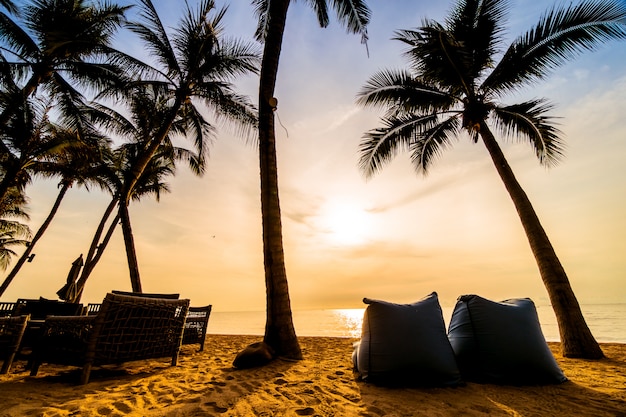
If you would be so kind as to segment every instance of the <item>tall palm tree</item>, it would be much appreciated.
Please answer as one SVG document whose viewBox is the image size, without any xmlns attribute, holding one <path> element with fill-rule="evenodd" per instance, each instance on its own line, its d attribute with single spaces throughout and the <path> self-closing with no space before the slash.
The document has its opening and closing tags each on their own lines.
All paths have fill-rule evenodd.
<svg viewBox="0 0 626 417">
<path fill-rule="evenodd" d="M 274 95 L 283 37 L 290 0 L 251 0 L 260 21 L 255 35 L 264 45 L 259 90 L 259 149 L 264 262 L 266 290 L 266 321 L 264 341 L 274 349 L 278 355 L 294 359 L 301 359 L 302 355 L 293 325 L 287 278 L 285 267 L 277 172 L 276 148 L 274 112 L 277 104 Z M 329 2 L 325 0 L 313 0 L 308 2 L 315 12 L 321 27 L 325 27 L 329 24 L 328 3 L 334 9 L 338 18 L 346 27 L 349 32 L 360 34 L 364 43 L 367 39 L 367 26 L 369 22 L 370 12 L 363 0 L 336 0 Z"/>
<path fill-rule="evenodd" d="M 535 99 L 515 104 L 503 104 L 498 100 L 507 94 L 546 78 L 553 70 L 582 52 L 595 49 L 605 41 L 626 38 L 626 7 L 623 2 L 607 0 L 587 0 L 579 4 L 553 8 L 543 15 L 536 27 L 512 41 L 497 63 L 497 56 L 503 47 L 506 15 L 510 7 L 509 0 L 458 0 L 444 24 L 427 19 L 419 29 L 397 31 L 397 39 L 409 45 L 407 56 L 411 64 L 408 70 L 383 70 L 371 77 L 358 95 L 358 102 L 365 106 L 384 106 L 387 110 L 382 127 L 368 132 L 360 146 L 360 166 L 368 177 L 378 171 L 402 149 L 408 149 L 417 172 L 426 173 L 436 157 L 451 146 L 456 137 L 465 131 L 473 143 L 483 142 L 517 210 L 557 318 L 563 355 L 569 357 L 599 358 L 604 355 L 587 326 L 566 274 L 528 198 L 513 173 L 494 135 L 494 130 L 504 137 L 513 136 L 528 142 L 542 164 L 551 165 L 559 161 L 563 153 L 562 138 L 548 113 L 553 107 L 546 99 Z"/>
<path fill-rule="evenodd" d="M 0 171 L 3 175 L 0 179 L 0 211 L 5 203 L 5 198 L 10 189 L 15 187 L 21 192 L 32 180 L 33 175 L 38 174 L 46 175 L 46 164 L 67 147 L 80 142 L 74 135 L 65 135 L 58 133 L 64 128 L 50 122 L 49 117 L 50 107 L 48 103 L 33 99 L 27 100 L 15 115 L 11 117 L 7 125 L 0 127 L 0 141 L 5 144 L 6 152 L 0 154 Z"/>
<path fill-rule="evenodd" d="M 123 146 L 116 151 L 116 163 L 112 188 L 118 191 L 123 190 L 138 161 L 142 159 L 147 148 L 161 127 L 163 118 L 167 117 L 170 111 L 170 101 L 151 85 L 145 85 L 140 88 L 135 88 L 129 99 L 130 120 L 118 112 L 103 106 L 94 106 L 93 118 L 110 132 L 128 141 L 128 146 Z M 167 191 L 166 184 L 161 181 L 165 175 L 174 175 L 176 162 L 186 162 L 194 174 L 200 175 L 204 174 L 206 158 L 208 154 L 208 140 L 213 128 L 207 121 L 200 117 L 190 124 L 188 119 L 180 118 L 175 120 L 160 146 L 150 160 L 132 191 L 131 198 L 137 200 L 148 192 L 154 194 L 158 201 L 161 191 Z M 141 292 L 141 284 L 128 208 L 129 201 L 124 204 L 116 192 L 119 206 L 118 212 L 123 231 L 129 269 L 133 291 Z M 194 151 L 173 145 L 171 136 L 189 136 L 194 136 Z"/>
<path fill-rule="evenodd" d="M 195 102 L 202 102 L 215 116 L 218 120 L 233 123 L 240 128 L 243 134 L 249 134 L 249 130 L 256 126 L 256 114 L 248 99 L 236 93 L 232 81 L 237 76 L 257 72 L 258 55 L 253 46 L 237 40 L 225 39 L 222 22 L 226 9 L 216 9 L 214 0 L 201 0 L 195 12 L 188 7 L 176 30 L 174 38 L 170 38 L 151 0 L 139 0 L 141 8 L 140 21 L 129 23 L 128 28 L 140 37 L 150 54 L 156 61 L 154 69 L 160 76 L 160 80 L 140 82 L 152 84 L 168 101 L 169 110 L 161 121 L 161 125 L 136 161 L 120 194 L 121 203 L 127 203 L 134 187 L 146 166 L 178 120 L 182 120 L 195 130 L 195 141 L 199 143 L 207 132 L 206 122 Z"/>
<path fill-rule="evenodd" d="M 4 293 L 23 265 L 29 258 L 36 244 L 45 233 L 55 216 L 68 190 L 76 184 L 83 186 L 88 190 L 91 184 L 101 187 L 106 187 L 102 180 L 102 162 L 110 151 L 110 145 L 109 140 L 90 128 L 87 133 L 71 129 L 59 131 L 58 135 L 68 139 L 61 139 L 71 144 L 76 136 L 82 139 L 77 145 L 70 146 L 51 156 L 48 164 L 41 165 L 38 174 L 44 174 L 48 176 L 62 176 L 58 185 L 59 191 L 49 213 L 32 238 L 26 248 L 0 286 L 0 297 Z"/>
<path fill-rule="evenodd" d="M 4 13 L 0 12 L 0 49 L 3 53 L 3 58 L 0 62 L 0 71 L 4 76 L 13 75 L 26 82 L 1 101 L 0 126 L 5 125 L 14 112 L 16 106 L 12 103 L 21 103 L 41 88 L 51 97 L 59 100 L 59 109 L 64 110 L 83 100 L 81 93 L 73 85 L 99 90 L 119 84 L 124 75 L 120 67 L 106 61 L 114 58 L 118 63 L 126 56 L 111 48 L 110 43 L 115 32 L 124 21 L 124 13 L 128 8 L 109 3 L 96 4 L 87 0 L 33 0 L 23 8 L 19 20 L 14 20 Z M 127 57 L 126 63 L 133 67 L 133 60 Z"/>
<path fill-rule="evenodd" d="M 137 262 L 128 206 L 130 202 L 124 205 L 120 204 L 119 190 L 123 188 L 125 179 L 133 167 L 134 162 L 143 150 L 143 143 L 136 142 L 123 144 L 114 150 L 108 166 L 109 172 L 108 177 L 109 189 L 112 194 L 112 198 L 103 215 L 95 233 L 85 259 L 83 268 L 77 282 L 76 298 L 71 301 L 76 302 L 80 301 L 86 283 L 105 250 L 117 226 L 121 225 L 122 229 L 133 291 L 142 292 L 142 288 L 138 272 Z M 173 175 L 175 171 L 175 161 L 172 156 L 173 150 L 164 144 L 155 154 L 136 183 L 130 200 L 138 201 L 147 195 L 154 195 L 158 202 L 161 193 L 169 191 L 168 183 L 164 182 L 165 177 Z"/>
</svg>

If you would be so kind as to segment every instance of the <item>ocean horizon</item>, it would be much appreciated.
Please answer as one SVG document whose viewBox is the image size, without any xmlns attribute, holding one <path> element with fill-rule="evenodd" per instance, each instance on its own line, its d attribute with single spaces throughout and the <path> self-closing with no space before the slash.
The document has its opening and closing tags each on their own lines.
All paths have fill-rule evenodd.
<svg viewBox="0 0 626 417">
<path fill-rule="evenodd" d="M 345 337 L 359 338 L 361 334 L 361 326 L 365 308 L 346 309 L 295 310 L 292 315 L 297 336 Z M 615 343 L 626 343 L 626 303 L 612 304 L 582 304 L 581 308 L 586 321 L 592 333 L 598 342 Z M 214 309 L 211 315 L 207 332 L 211 334 L 242 335 L 264 335 L 265 311 L 254 311 L 224 312 Z M 555 342 L 560 341 L 555 315 L 550 305 L 537 305 L 537 311 L 541 327 L 546 341 Z M 444 321 L 447 328 L 454 307 L 442 307 Z"/>
</svg>

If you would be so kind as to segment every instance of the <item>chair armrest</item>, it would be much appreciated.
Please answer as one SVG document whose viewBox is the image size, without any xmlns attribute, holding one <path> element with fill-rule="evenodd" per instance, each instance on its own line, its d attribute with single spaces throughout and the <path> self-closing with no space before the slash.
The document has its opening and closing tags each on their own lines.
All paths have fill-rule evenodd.
<svg viewBox="0 0 626 417">
<path fill-rule="evenodd" d="M 92 332 L 96 316 L 50 316 L 45 321 L 42 328 L 40 336 L 35 345 L 33 352 L 36 361 L 40 361 L 67 364 L 72 364 L 79 363 L 83 360 L 88 342 Z"/>
</svg>

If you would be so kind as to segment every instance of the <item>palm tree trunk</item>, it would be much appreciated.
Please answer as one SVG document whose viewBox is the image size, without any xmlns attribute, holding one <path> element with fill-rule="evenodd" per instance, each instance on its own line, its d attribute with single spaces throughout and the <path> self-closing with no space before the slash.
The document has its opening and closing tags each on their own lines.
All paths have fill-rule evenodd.
<svg viewBox="0 0 626 417">
<path fill-rule="evenodd" d="M 38 240 L 41 238 L 49 226 L 52 220 L 56 214 L 61 203 L 67 191 L 71 187 L 71 183 L 64 182 L 54 203 L 49 214 L 44 221 L 19 259 L 0 287 L 0 297 L 2 296 L 29 256 Z"/>
<path fill-rule="evenodd" d="M 259 100 L 259 146 L 263 240 L 267 311 L 264 341 L 274 349 L 277 355 L 293 359 L 302 359 L 302 355 L 293 324 L 284 258 L 281 217 L 279 200 L 274 117 L 274 109 L 270 101 L 274 93 L 284 30 L 290 0 L 275 0 L 270 2 L 269 19 L 269 29 L 265 40 L 260 77 Z"/>
<path fill-rule="evenodd" d="M 88 251 L 80 277 L 77 281 L 76 288 L 76 299 L 72 301 L 76 303 L 80 301 L 86 282 L 102 255 L 119 221 L 119 211 L 110 224 L 104 239 L 99 243 L 107 221 L 119 201 L 117 197 L 113 197 L 106 209 L 95 233 Z"/>
<path fill-rule="evenodd" d="M 541 224 L 537 215 L 526 194 L 521 187 L 492 133 L 484 122 L 480 128 L 481 137 L 508 192 L 516 208 L 538 266 L 541 277 L 546 288 L 555 313 L 560 334 L 562 355 L 566 357 L 577 357 L 591 359 L 598 359 L 604 357 L 603 352 L 587 326 L 578 302 L 571 287 L 569 280 Z"/>
<path fill-rule="evenodd" d="M 119 205 L 119 216 L 121 223 L 123 234 L 127 258 L 129 269 L 132 291 L 141 293 L 142 291 L 138 265 L 135 248 L 129 213 L 127 205 L 120 202 Z"/>
</svg>

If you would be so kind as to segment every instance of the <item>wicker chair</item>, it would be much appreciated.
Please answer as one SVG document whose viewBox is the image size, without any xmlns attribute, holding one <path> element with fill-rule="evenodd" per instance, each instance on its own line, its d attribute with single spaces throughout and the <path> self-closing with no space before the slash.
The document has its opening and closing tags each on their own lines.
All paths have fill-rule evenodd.
<svg viewBox="0 0 626 417">
<path fill-rule="evenodd" d="M 62 317 L 50 317 L 46 319 L 43 334 L 33 353 L 33 365 L 31 375 L 36 376 L 40 365 L 44 362 L 83 367 L 80 384 L 88 383 L 92 367 L 109 364 L 119 364 L 124 362 L 154 358 L 171 357 L 171 364 L 176 366 L 181 345 L 185 319 L 189 305 L 189 299 L 179 300 L 137 297 L 115 294 L 107 294 L 98 313 L 92 316 Z"/>
<path fill-rule="evenodd" d="M 189 310 L 185 324 L 185 328 L 183 336 L 183 344 L 193 344 L 197 343 L 200 344 L 199 351 L 203 351 L 210 313 L 211 313 L 212 305 L 200 307 L 189 307 Z"/>
<path fill-rule="evenodd" d="M 29 317 L 27 314 L 26 316 L 8 317 L 0 317 L 0 358 L 4 359 L 0 374 L 5 374 L 9 371 L 13 361 L 19 349 L 27 324 Z"/>
<path fill-rule="evenodd" d="M 79 303 L 69 303 L 56 300 L 41 299 L 18 299 L 12 314 L 13 316 L 30 315 L 32 320 L 44 320 L 47 316 L 58 315 L 62 316 L 77 315 L 81 315 L 83 310 L 83 305 Z"/>
</svg>

